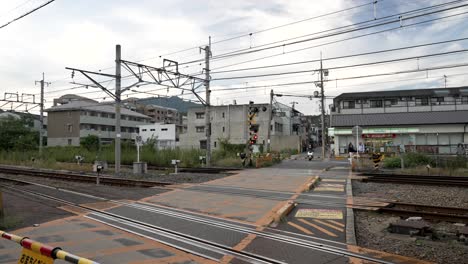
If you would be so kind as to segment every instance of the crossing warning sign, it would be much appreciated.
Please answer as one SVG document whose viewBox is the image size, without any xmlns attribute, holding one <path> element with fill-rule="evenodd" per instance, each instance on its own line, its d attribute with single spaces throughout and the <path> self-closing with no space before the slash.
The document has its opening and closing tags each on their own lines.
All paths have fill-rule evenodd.
<svg viewBox="0 0 468 264">
<path fill-rule="evenodd" d="M 54 259 L 48 257 L 30 250 L 25 248 L 23 248 L 21 254 L 21 255 L 18 261 L 18 264 L 52 264 L 54 263 Z"/>
<path fill-rule="evenodd" d="M 343 219 L 343 213 L 341 210 L 321 209 L 299 209 L 296 213 L 295 217 L 298 218 L 306 218 L 325 219 Z"/>
</svg>

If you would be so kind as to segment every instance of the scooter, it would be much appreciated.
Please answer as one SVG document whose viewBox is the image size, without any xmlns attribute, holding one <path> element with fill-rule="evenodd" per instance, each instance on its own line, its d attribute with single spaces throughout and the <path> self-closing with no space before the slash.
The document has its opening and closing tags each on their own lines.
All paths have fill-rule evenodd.
<svg viewBox="0 0 468 264">
<path fill-rule="evenodd" d="M 313 151 L 308 151 L 307 156 L 308 156 L 308 160 L 311 161 L 312 160 L 314 155 Z"/>
</svg>

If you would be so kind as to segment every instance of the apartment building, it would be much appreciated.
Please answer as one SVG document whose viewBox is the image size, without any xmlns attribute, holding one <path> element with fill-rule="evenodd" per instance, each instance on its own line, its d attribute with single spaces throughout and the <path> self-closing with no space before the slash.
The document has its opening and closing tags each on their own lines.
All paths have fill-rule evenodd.
<svg viewBox="0 0 468 264">
<path fill-rule="evenodd" d="M 268 126 L 271 126 L 271 143 L 272 149 L 277 150 L 288 148 L 301 148 L 301 137 L 303 129 L 298 125 L 300 118 L 295 118 L 296 114 L 299 117 L 301 113 L 283 104 L 273 105 L 273 112 L 272 121 L 269 125 L 269 112 L 271 109 L 269 104 L 239 105 L 236 104 L 211 106 L 211 143 L 212 149 L 219 149 L 221 141 L 225 140 L 232 144 L 246 144 L 249 137 L 248 118 L 249 106 L 257 107 L 259 111 L 254 121 L 259 125 L 257 144 L 265 146 L 267 141 Z M 187 133 L 180 135 L 180 146 L 186 148 L 195 148 L 206 149 L 206 137 L 205 108 L 201 107 L 188 109 L 187 118 Z"/>
<path fill-rule="evenodd" d="M 333 137 L 335 153 L 345 153 L 350 142 L 356 145 L 356 138 L 352 136 L 352 127 L 360 125 L 363 129 L 363 135 L 357 140 L 364 143 L 369 150 L 390 152 L 397 151 L 397 147 L 403 150 L 439 154 L 454 154 L 459 143 L 468 142 L 468 87 L 454 87 L 450 88 L 400 90 L 373 92 L 345 93 L 338 96 L 334 99 L 331 115 L 331 127 L 329 131 L 329 136 Z"/>
<path fill-rule="evenodd" d="M 98 136 L 103 144 L 110 143 L 116 138 L 115 125 L 115 106 L 111 103 L 102 103 L 82 97 L 74 95 L 66 95 L 54 101 L 54 106 L 45 110 L 48 114 L 48 124 L 47 128 L 48 134 L 47 146 L 79 146 L 80 139 L 89 135 L 94 135 Z M 124 140 L 131 140 L 133 135 L 138 132 L 138 125 L 147 124 L 151 122 L 151 118 L 145 115 L 130 110 L 122 107 L 121 112 L 121 138 Z"/>
</svg>

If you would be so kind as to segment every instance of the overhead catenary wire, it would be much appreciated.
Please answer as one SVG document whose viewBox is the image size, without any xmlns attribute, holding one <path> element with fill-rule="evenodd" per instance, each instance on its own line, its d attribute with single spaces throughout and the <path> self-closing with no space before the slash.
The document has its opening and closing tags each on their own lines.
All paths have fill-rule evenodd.
<svg viewBox="0 0 468 264">
<path fill-rule="evenodd" d="M 354 67 L 358 67 L 374 65 L 379 64 L 385 64 L 395 62 L 411 60 L 423 58 L 426 58 L 447 55 L 451 55 L 457 53 L 467 52 L 468 49 L 464 49 L 460 50 L 438 53 L 430 54 L 415 56 L 401 58 L 381 61 L 370 62 L 358 64 L 339 66 L 331 67 L 327 67 L 328 70 L 341 69 Z M 317 72 L 321 69 L 314 69 L 312 70 L 308 70 L 296 71 L 286 72 L 274 73 L 254 75 L 242 76 L 225 77 L 212 79 L 212 81 L 227 80 L 236 79 L 255 78 L 271 76 L 284 75 L 303 73 L 310 72 Z"/>
<path fill-rule="evenodd" d="M 394 19 L 380 23 L 369 25 L 363 27 L 351 29 L 344 31 L 333 33 L 327 35 L 321 36 L 305 39 L 268 47 L 263 48 L 249 49 L 245 52 L 231 53 L 221 54 L 213 57 L 214 60 L 230 56 L 237 56 L 241 55 L 254 53 L 266 50 L 278 48 L 302 43 L 334 36 L 354 32 L 359 31 L 367 29 L 396 23 L 421 17 L 436 14 L 442 12 L 448 11 L 468 6 L 468 4 L 460 5 L 430 12 L 411 16 L 409 17 L 402 17 L 406 12 L 398 14 L 399 16 L 397 18 L 395 14 L 389 17 L 396 17 Z M 285 42 L 283 41 L 272 42 L 274 43 Z M 352 25 L 355 26 L 361 23 L 357 23 Z M 327 32 L 331 30 L 322 31 L 322 32 Z M 378 19 L 374 20 L 369 21 L 377 21 Z M 453 2 L 459 2 L 458 0 Z"/>
<path fill-rule="evenodd" d="M 468 36 L 463 38 L 460 38 L 448 40 L 429 43 L 415 45 L 383 50 L 353 54 L 339 56 L 326 58 L 323 58 L 322 61 L 327 61 L 348 58 L 363 56 L 373 55 L 383 53 L 398 51 L 409 49 L 424 47 L 443 44 L 468 40 Z M 301 61 L 297 62 L 283 63 L 281 64 L 269 65 L 254 67 L 227 70 L 219 71 L 212 71 L 211 74 L 225 73 L 243 71 L 263 69 L 288 66 L 320 62 L 321 59 L 315 59 L 313 60 Z"/>
<path fill-rule="evenodd" d="M 234 65 L 230 65 L 221 67 L 220 68 L 228 67 L 228 66 L 232 66 Z M 455 2 L 459 2 L 460 0 L 456 1 L 453 1 L 449 3 Z M 236 65 L 241 64 L 241 63 L 236 63 Z M 259 59 L 254 59 L 256 60 L 252 60 L 255 61 Z M 242 62 L 242 63 L 246 63 L 247 62 Z M 283 54 L 278 54 L 281 55 Z M 387 31 L 386 29 L 385 31 Z M 321 44 L 320 46 L 322 46 Z M 250 62 L 249 60 L 248 62 Z M 407 27 L 408 27 L 408 26 L 407 25 Z M 354 37 L 353 36 L 353 38 L 354 38 Z M 293 52 L 294 52 L 294 51 L 293 50 Z M 275 55 L 274 54 L 274 56 L 275 56 Z M 180 64 L 179 63 L 179 65 L 180 65 Z M 130 76 L 130 75 L 129 74 L 129 76 Z M 84 87 L 84 86 L 83 85 L 83 87 Z M 218 69 L 219 69 L 219 68 L 218 68 Z"/>
<path fill-rule="evenodd" d="M 311 17 L 288 23 L 259 30 L 247 33 L 244 33 L 236 36 L 223 39 L 217 41 L 213 41 L 211 44 L 213 45 L 233 40 L 254 35 L 254 34 L 258 34 L 277 29 L 301 23 L 324 17 L 341 13 L 371 5 L 375 3 L 383 0 L 374 1 L 367 3 L 347 8 L 327 13 L 316 16 Z M 205 43 L 203 44 L 188 48 L 186 48 L 163 54 L 152 58 L 158 58 L 179 53 L 197 49 L 198 51 L 199 47 L 208 45 Z"/>
<path fill-rule="evenodd" d="M 45 3 L 23 14 L 4 24 L 2 25 L 0 25 L 0 29 L 1 29 L 23 18 L 48 5 L 55 1 L 56 0 L 50 0 Z"/>
<path fill-rule="evenodd" d="M 267 59 L 275 57 L 302 51 L 329 45 L 338 43 L 346 41 L 383 33 L 401 29 L 403 28 L 407 28 L 416 26 L 420 26 L 427 23 L 432 22 L 438 21 L 449 18 L 466 14 L 468 14 L 468 12 L 465 12 L 446 16 L 432 19 L 411 24 L 402 26 L 404 27 L 398 26 L 396 27 L 373 32 L 355 36 L 345 38 L 324 43 L 302 48 L 270 55 L 248 60 L 226 65 L 216 67 L 212 70 L 216 70 L 230 67 L 248 63 L 253 62 L 257 62 L 260 60 Z"/>
<path fill-rule="evenodd" d="M 468 64 L 455 64 L 453 65 L 449 65 L 441 66 L 426 68 L 417 69 L 402 71 L 382 73 L 369 75 L 354 76 L 332 79 L 324 80 L 324 82 L 329 82 L 333 81 L 346 80 L 366 78 L 383 76 L 403 74 L 409 73 L 420 72 L 426 72 L 435 70 L 455 68 L 468 66 Z M 211 92 L 230 90 L 237 90 L 257 88 L 273 87 L 284 86 L 298 85 L 305 84 L 313 84 L 318 82 L 316 81 L 308 81 L 304 82 L 294 82 L 277 84 L 261 85 L 255 86 L 237 87 L 217 89 Z"/>
</svg>

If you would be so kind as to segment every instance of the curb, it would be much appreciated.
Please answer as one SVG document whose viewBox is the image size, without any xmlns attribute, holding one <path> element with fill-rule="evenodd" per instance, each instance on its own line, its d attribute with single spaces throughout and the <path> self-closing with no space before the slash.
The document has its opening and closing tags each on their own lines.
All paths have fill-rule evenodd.
<svg viewBox="0 0 468 264">
<path fill-rule="evenodd" d="M 278 226 L 279 223 L 282 218 L 286 216 L 294 209 L 297 204 L 293 200 L 289 200 L 288 202 L 277 211 L 273 217 L 272 221 L 269 225 L 270 227 L 274 227 Z"/>
<path fill-rule="evenodd" d="M 319 176 L 315 176 L 315 177 L 311 182 L 307 183 L 304 191 L 309 191 L 313 189 L 317 183 L 321 180 Z"/>
<path fill-rule="evenodd" d="M 354 213 L 353 209 L 351 208 L 346 208 L 346 243 L 349 245 L 357 245 L 355 232 Z M 350 178 L 348 178 L 346 182 L 346 192 L 348 199 L 352 199 L 353 198 L 352 187 L 352 183 Z"/>
</svg>

